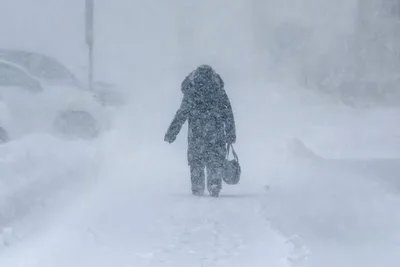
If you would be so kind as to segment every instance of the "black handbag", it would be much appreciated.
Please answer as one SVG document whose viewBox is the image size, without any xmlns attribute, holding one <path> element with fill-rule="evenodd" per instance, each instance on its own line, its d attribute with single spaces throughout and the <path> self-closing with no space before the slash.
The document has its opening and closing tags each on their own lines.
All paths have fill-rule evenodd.
<svg viewBox="0 0 400 267">
<path fill-rule="evenodd" d="M 223 179 L 226 184 L 230 185 L 234 185 L 239 183 L 241 174 L 241 169 L 238 156 L 237 155 L 232 145 L 228 145 L 227 152 L 224 164 L 224 168 Z M 232 149 L 232 153 L 234 157 L 234 159 L 229 161 L 230 149 Z"/>
</svg>

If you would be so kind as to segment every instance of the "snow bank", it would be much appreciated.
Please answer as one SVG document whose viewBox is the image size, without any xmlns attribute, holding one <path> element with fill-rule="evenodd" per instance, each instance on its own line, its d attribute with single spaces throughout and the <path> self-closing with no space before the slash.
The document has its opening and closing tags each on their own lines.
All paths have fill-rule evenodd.
<svg viewBox="0 0 400 267">
<path fill-rule="evenodd" d="M 322 158 L 309 148 L 300 140 L 296 138 L 295 138 L 291 140 L 290 140 L 287 145 L 288 157 L 298 158 L 313 159 L 320 159 Z"/>
<path fill-rule="evenodd" d="M 13 221 L 20 219 L 28 214 L 31 209 L 38 205 L 43 205 L 47 197 L 56 195 L 64 188 L 72 183 L 84 180 L 95 175 L 96 164 L 95 160 L 97 151 L 93 148 L 93 144 L 81 142 L 67 142 L 55 138 L 49 135 L 30 135 L 19 140 L 15 140 L 4 145 L 0 146 L 0 228 L 8 225 Z"/>
<path fill-rule="evenodd" d="M 299 243 L 299 247 L 306 247 L 310 254 L 309 260 L 305 266 L 348 266 L 374 266 L 385 263 L 385 266 L 397 266 L 400 258 L 396 252 L 400 238 L 400 217 L 397 211 L 400 204 L 400 198 L 398 194 L 398 185 L 387 181 L 393 174 L 391 172 L 399 167 L 387 165 L 383 169 L 373 162 L 357 163 L 327 160 L 315 161 L 304 162 L 288 161 L 287 165 L 276 173 L 265 201 L 265 214 L 272 223 L 274 227 L 286 235 L 295 237 Z M 325 262 L 328 258 L 330 263 Z"/>
</svg>

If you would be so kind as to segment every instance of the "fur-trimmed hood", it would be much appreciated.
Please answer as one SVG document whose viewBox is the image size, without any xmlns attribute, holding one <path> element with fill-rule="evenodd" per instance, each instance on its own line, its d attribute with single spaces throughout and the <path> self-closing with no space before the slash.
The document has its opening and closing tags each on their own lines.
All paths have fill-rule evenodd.
<svg viewBox="0 0 400 267">
<path fill-rule="evenodd" d="M 184 94 L 191 90 L 197 90 L 205 87 L 209 89 L 207 90 L 213 89 L 215 90 L 224 89 L 224 82 L 220 76 L 211 66 L 207 65 L 200 65 L 197 69 L 193 71 L 186 77 L 182 83 L 181 89 Z"/>
</svg>

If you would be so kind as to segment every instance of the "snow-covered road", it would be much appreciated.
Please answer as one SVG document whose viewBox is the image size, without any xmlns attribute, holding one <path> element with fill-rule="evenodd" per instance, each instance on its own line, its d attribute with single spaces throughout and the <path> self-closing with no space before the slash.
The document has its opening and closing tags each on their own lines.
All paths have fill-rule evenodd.
<svg viewBox="0 0 400 267">
<path fill-rule="evenodd" d="M 0 147 L 0 166 L 2 175 L 0 266 L 20 267 L 115 266 L 302 266 L 312 267 L 327 266 L 396 266 L 400 261 L 398 252 L 400 243 L 400 217 L 397 211 L 400 201 L 397 175 L 399 171 L 396 147 L 386 145 L 396 141 L 397 132 L 392 130 L 392 136 L 383 127 L 380 140 L 378 132 L 366 130 L 369 124 L 377 124 L 393 112 L 365 117 L 363 139 L 350 141 L 352 128 L 348 125 L 354 115 L 350 110 L 344 117 L 340 112 L 331 110 L 321 121 L 328 122 L 334 119 L 338 124 L 330 128 L 325 144 L 313 136 L 327 132 L 325 128 L 318 128 L 318 119 L 305 120 L 310 113 L 305 107 L 295 115 L 303 118 L 303 126 L 278 121 L 273 126 L 271 113 L 257 113 L 251 108 L 257 101 L 237 105 L 237 119 L 256 132 L 265 128 L 258 123 L 264 119 L 273 130 L 265 132 L 269 138 L 249 139 L 237 143 L 243 168 L 242 183 L 238 186 L 225 186 L 220 199 L 191 196 L 185 156 L 185 130 L 173 147 L 161 141 L 163 127 L 131 116 L 132 108 L 121 112 L 113 130 L 100 139 L 92 142 L 68 142 L 45 135 L 29 136 Z M 365 155 L 371 155 L 377 147 L 380 159 L 356 158 L 363 147 Z M 308 141 L 287 142 L 287 137 L 297 135 Z M 169 116 L 157 110 L 147 115 L 161 118 Z M 243 109 L 251 113 L 251 120 L 242 121 Z M 328 147 L 335 147 L 334 159 L 330 159 Z M 316 157 L 306 146 L 325 154 Z M 279 111 L 279 107 L 270 102 L 269 108 Z M 330 138 L 336 132 L 340 133 L 341 138 Z M 278 126 L 284 134 L 276 134 Z M 346 144 L 352 143 L 345 154 Z M 337 158 L 340 153 L 348 157 Z M 370 140 L 377 141 L 368 147 Z M 130 120 L 138 122 L 129 125 Z"/>
<path fill-rule="evenodd" d="M 266 262 L 279 266 L 289 266 L 285 260 L 289 255 L 287 245 L 282 237 L 270 229 L 265 218 L 261 213 L 260 201 L 254 196 L 249 197 L 237 195 L 233 197 L 223 197 L 218 201 L 209 198 L 195 199 L 184 193 L 159 192 L 161 190 L 149 191 L 144 194 L 129 191 L 113 192 L 113 196 L 108 199 L 93 199 L 94 203 L 84 208 L 77 207 L 57 224 L 45 231 L 38 242 L 20 250 L 12 261 L 4 266 L 200 266 L 243 266 L 247 264 L 254 266 L 264 266 Z"/>
<path fill-rule="evenodd" d="M 161 156 L 147 157 L 142 154 L 127 156 L 108 155 L 101 157 L 101 148 L 105 150 L 109 146 L 93 145 L 85 148 L 80 143 L 81 149 L 86 149 L 86 159 L 95 160 L 93 149 L 97 152 L 97 160 L 108 160 L 114 157 L 114 161 L 106 166 L 88 165 L 88 169 L 97 167 L 97 172 L 89 173 L 81 170 L 78 174 L 70 173 L 68 164 L 50 167 L 48 160 L 64 154 L 63 160 L 67 161 L 74 160 L 77 168 L 84 157 L 75 158 L 76 154 L 66 158 L 64 147 L 73 145 L 60 142 L 56 150 L 48 150 L 48 158 L 43 159 L 35 165 L 35 169 L 47 170 L 46 176 L 52 175 L 54 182 L 45 179 L 32 182 L 32 186 L 40 187 L 40 191 L 33 195 L 24 195 L 26 211 L 3 225 L 4 232 L 12 230 L 11 234 L 4 233 L 0 261 L 0 266 L 78 266 L 246 266 L 263 266 L 267 263 L 277 266 L 290 266 L 291 246 L 281 234 L 271 228 L 263 213 L 263 200 L 268 192 L 262 187 L 256 187 L 246 183 L 241 187 L 226 188 L 220 198 L 203 197 L 199 198 L 191 196 L 189 188 L 189 179 L 178 172 L 175 179 L 159 176 L 160 171 L 146 170 L 150 166 L 157 167 L 148 161 L 161 160 Z M 61 185 L 63 172 L 69 173 L 70 181 Z M 20 208 L 15 203 L 9 202 L 8 207 Z M 31 154 L 40 149 L 38 147 L 24 153 Z M 62 173 L 53 173 L 53 167 L 57 168 Z M 30 202 L 41 199 L 40 205 Z M 20 159 L 15 164 L 25 164 Z M 168 169 L 168 164 L 160 168 Z M 7 155 L 14 153 L 9 149 Z M 81 150 L 74 151 L 82 155 Z M 28 169 L 26 175 L 33 171 Z M 58 156 L 53 153 L 59 151 Z"/>
</svg>

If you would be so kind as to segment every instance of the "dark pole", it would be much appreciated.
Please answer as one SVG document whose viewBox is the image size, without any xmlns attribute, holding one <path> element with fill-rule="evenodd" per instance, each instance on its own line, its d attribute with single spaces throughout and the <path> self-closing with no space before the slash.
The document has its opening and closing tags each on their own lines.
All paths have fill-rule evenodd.
<svg viewBox="0 0 400 267">
<path fill-rule="evenodd" d="M 89 64 L 88 81 L 89 89 L 92 90 L 93 88 L 93 79 L 94 73 L 93 64 L 94 36 L 94 0 L 86 0 L 86 17 L 85 15 L 86 21 L 86 43 L 88 46 L 88 56 Z"/>
<path fill-rule="evenodd" d="M 93 90 L 93 75 L 94 71 L 93 64 L 93 44 L 89 44 L 89 73 L 88 77 L 89 89 L 92 90 Z"/>
</svg>

